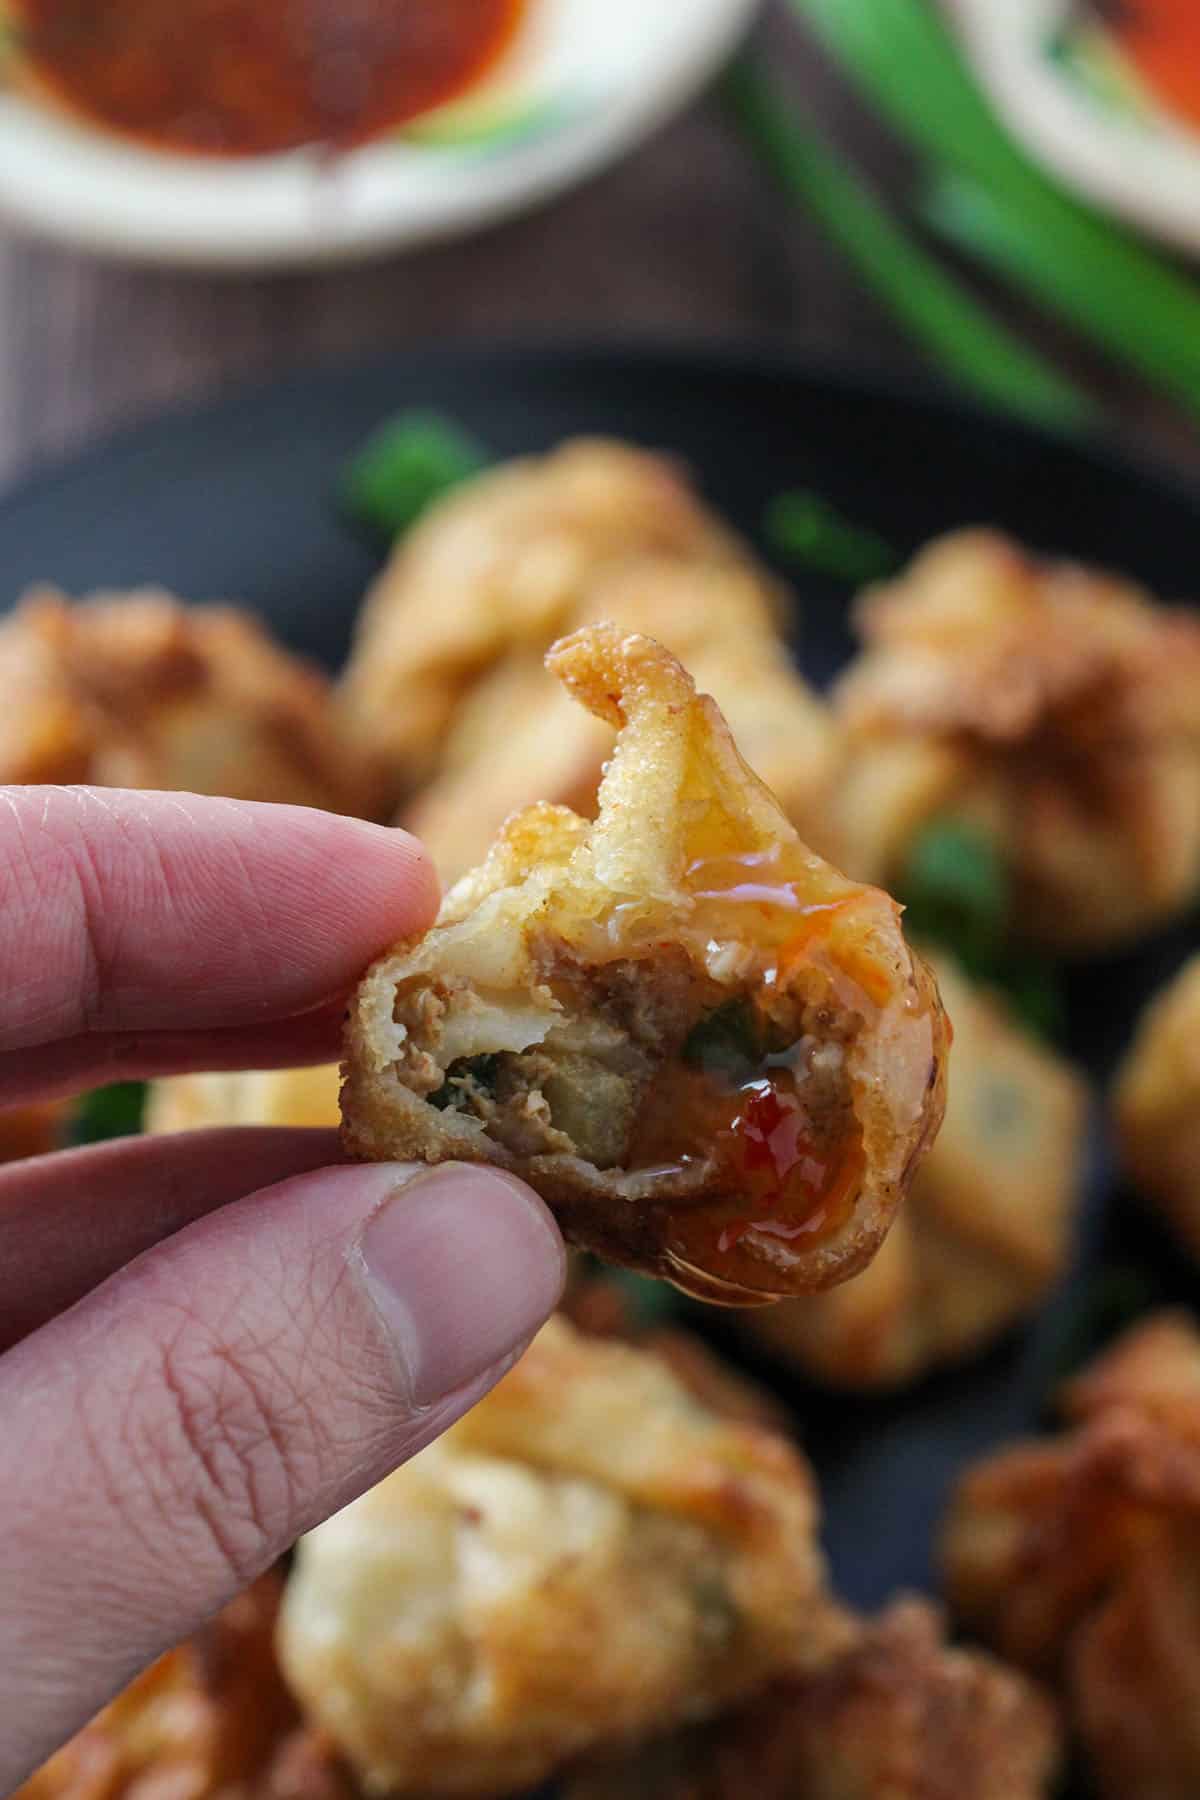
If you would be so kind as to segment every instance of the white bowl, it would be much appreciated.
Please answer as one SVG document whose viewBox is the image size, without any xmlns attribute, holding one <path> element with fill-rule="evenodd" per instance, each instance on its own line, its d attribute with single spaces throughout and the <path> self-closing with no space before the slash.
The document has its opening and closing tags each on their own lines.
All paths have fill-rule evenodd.
<svg viewBox="0 0 1200 1800">
<path fill-rule="evenodd" d="M 1075 15 L 1073 0 L 949 0 L 965 49 L 980 82 L 1009 129 L 1041 163 L 1082 196 L 1147 231 L 1191 252 L 1200 252 L 1200 133 L 1174 117 L 1148 90 L 1083 79 L 1051 48 Z"/>
<path fill-rule="evenodd" d="M 213 160 L 142 149 L 61 115 L 14 91 L 0 93 L 0 213 L 37 233 L 103 254 L 149 262 L 251 270 L 339 263 L 444 239 L 535 205 L 620 157 L 689 100 L 732 50 L 756 9 L 757 0 L 534 0 L 514 49 L 470 106 L 528 113 L 529 128 L 501 141 L 452 146 L 423 141 L 419 131 L 376 141 L 330 162 L 309 151 L 252 159 Z"/>
</svg>

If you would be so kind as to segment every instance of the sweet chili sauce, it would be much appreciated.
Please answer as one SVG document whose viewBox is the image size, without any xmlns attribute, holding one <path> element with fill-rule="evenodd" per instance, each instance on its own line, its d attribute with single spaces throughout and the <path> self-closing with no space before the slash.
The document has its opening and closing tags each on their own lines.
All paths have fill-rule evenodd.
<svg viewBox="0 0 1200 1800">
<path fill-rule="evenodd" d="M 512 42 L 527 0 L 8 0 L 19 44 L 18 77 L 67 108 L 117 133 L 174 151 L 223 156 L 277 153 L 305 145 L 345 147 L 364 142 L 462 93 L 488 72 Z"/>
<path fill-rule="evenodd" d="M 1193 125 L 1200 125 L 1200 7 L 1195 0 L 1121 0 L 1121 4 L 1104 10 L 1114 37 L 1146 82 L 1169 108 Z"/>
<path fill-rule="evenodd" d="M 724 1067 L 682 1059 L 665 1065 L 645 1098 L 628 1155 L 631 1167 L 682 1166 L 700 1160 L 714 1161 L 720 1172 L 719 1197 L 673 1205 L 665 1225 L 667 1254 L 694 1287 L 694 1278 L 715 1277 L 740 1297 L 771 1291 L 772 1270 L 762 1254 L 762 1240 L 771 1239 L 772 1262 L 786 1267 L 789 1245 L 798 1257 L 845 1226 L 858 1197 L 865 1168 L 861 1129 L 848 1104 L 835 1118 L 812 1116 L 794 1045 L 773 1051 L 751 1045 Z M 761 852 L 722 853 L 696 860 L 687 871 L 688 884 L 708 930 L 766 953 L 761 976 L 764 986 L 787 983 L 799 964 L 818 956 L 841 985 L 846 1009 L 886 1002 L 891 978 L 863 951 L 853 915 L 868 893 L 828 871 L 828 892 L 814 892 L 814 867 L 785 844 Z"/>
<path fill-rule="evenodd" d="M 672 1204 L 664 1248 L 683 1273 L 704 1272 L 745 1294 L 777 1292 L 754 1240 L 769 1238 L 779 1264 L 785 1269 L 790 1245 L 798 1256 L 844 1227 L 856 1201 L 865 1164 L 857 1121 L 847 1121 L 845 1133 L 833 1144 L 814 1132 L 790 1070 L 772 1066 L 734 1087 L 708 1073 L 673 1064 L 663 1070 L 646 1101 L 633 1144 L 631 1162 L 636 1168 L 714 1159 L 722 1175 L 719 1198 Z"/>
</svg>

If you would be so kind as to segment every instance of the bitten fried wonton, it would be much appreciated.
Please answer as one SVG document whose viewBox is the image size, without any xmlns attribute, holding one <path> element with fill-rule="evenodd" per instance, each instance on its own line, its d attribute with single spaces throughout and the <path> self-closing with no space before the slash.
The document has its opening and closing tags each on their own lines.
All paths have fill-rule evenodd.
<svg viewBox="0 0 1200 1800">
<path fill-rule="evenodd" d="M 621 728 L 592 826 L 564 808 L 536 806 L 510 820 L 485 863 L 450 891 L 434 929 L 377 962 L 359 987 L 348 1021 L 343 1108 L 346 1146 L 359 1157 L 490 1160 L 523 1174 L 553 1207 L 570 1241 L 709 1297 L 745 1304 L 828 1286 L 860 1269 L 877 1249 L 942 1117 L 945 1022 L 931 974 L 902 938 L 897 907 L 884 893 L 852 883 L 805 848 L 769 793 L 741 760 L 720 714 L 665 650 L 608 625 L 582 630 L 553 649 L 548 663 L 585 707 Z"/>
<path fill-rule="evenodd" d="M 847 1621 L 846 1642 L 832 1643 L 810 1669 L 786 1676 L 740 1708 L 642 1749 L 613 1765 L 590 1770 L 565 1784 L 564 1800 L 1049 1800 L 1063 1755 L 1054 1707 L 1028 1679 L 983 1653 L 946 1646 L 938 1610 L 918 1599 L 901 1599 L 876 1619 Z"/>
<path fill-rule="evenodd" d="M 835 690 L 834 704 L 847 739 L 846 771 L 836 790 L 833 842 L 844 865 L 859 877 L 899 887 L 917 835 L 933 821 L 962 822 L 990 838 L 1007 867 L 1014 889 L 1013 930 L 1066 951 L 1087 951 L 1136 936 L 1186 906 L 1200 885 L 1200 620 L 1194 612 L 1160 607 L 1134 585 L 1071 564 L 1038 563 L 999 534 L 966 530 L 928 546 L 899 581 L 867 593 L 858 609 L 866 649 Z"/>
<path fill-rule="evenodd" d="M 655 1356 L 624 1345 L 586 1339 L 555 1318 L 493 1392 L 412 1462 L 302 1540 L 284 1601 L 278 1647 L 285 1674 L 311 1720 L 322 1726 L 369 1792 L 497 1796 L 533 1786 L 579 1755 L 702 1718 L 759 1686 L 839 1629 L 815 1539 L 817 1501 L 801 1454 L 769 1432 L 720 1418 L 697 1400 Z"/>
<path fill-rule="evenodd" d="M 801 831 L 825 820 L 828 784 L 835 761 L 835 735 L 829 709 L 799 674 L 775 631 L 773 598 L 760 571 L 733 563 L 694 567 L 676 558 L 643 556 L 593 584 L 571 622 L 576 626 L 602 619 L 654 638 L 685 663 L 698 685 L 714 695 L 744 755 Z M 615 737 L 611 723 L 580 708 L 549 676 L 542 645 L 520 657 L 507 657 L 477 688 L 447 739 L 442 771 L 401 819 L 423 841 L 444 880 L 452 881 L 482 860 L 508 814 L 539 800 L 558 802 L 592 818 L 601 777 Z"/>
<path fill-rule="evenodd" d="M 1193 1800 L 1200 1788 L 1200 1334 L 1187 1315 L 1165 1313 L 1137 1327 L 1065 1390 L 1065 1408 L 1075 1427 L 1058 1439 L 1023 1444 L 992 1456 L 968 1472 L 958 1490 L 944 1531 L 943 1556 L 951 1598 L 964 1621 L 1014 1660 L 1061 1680 L 1100 1791 L 1112 1800 Z"/>
<path fill-rule="evenodd" d="M 849 1386 L 896 1385 L 970 1353 L 1034 1308 L 1065 1268 L 1086 1146 L 1086 1085 L 1066 1061 L 1021 1029 L 999 995 L 973 984 L 949 955 L 930 956 L 944 1005 L 954 1026 L 945 1121 L 915 1180 L 910 1197 L 875 1260 L 860 1274 L 831 1292 L 746 1315 L 745 1331 L 784 1361 L 795 1362 L 828 1381 Z"/>
</svg>

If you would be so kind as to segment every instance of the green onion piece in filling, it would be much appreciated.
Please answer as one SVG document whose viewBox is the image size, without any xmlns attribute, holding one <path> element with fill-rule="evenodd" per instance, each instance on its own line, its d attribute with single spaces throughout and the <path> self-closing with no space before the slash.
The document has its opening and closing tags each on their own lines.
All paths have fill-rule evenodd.
<svg viewBox="0 0 1200 1800">
<path fill-rule="evenodd" d="M 441 1087 L 428 1097 L 428 1103 L 439 1110 L 445 1110 L 464 1096 L 462 1083 L 467 1080 L 477 1089 L 489 1092 L 494 1091 L 500 1059 L 497 1054 L 483 1054 L 475 1057 L 465 1058 L 452 1064 Z"/>
<path fill-rule="evenodd" d="M 746 1000 L 730 1000 L 709 1014 L 692 1027 L 683 1045 L 682 1056 L 684 1061 L 709 1073 L 719 1074 L 735 1084 L 750 1078 L 757 1071 L 763 1052 L 752 1010 Z"/>
</svg>

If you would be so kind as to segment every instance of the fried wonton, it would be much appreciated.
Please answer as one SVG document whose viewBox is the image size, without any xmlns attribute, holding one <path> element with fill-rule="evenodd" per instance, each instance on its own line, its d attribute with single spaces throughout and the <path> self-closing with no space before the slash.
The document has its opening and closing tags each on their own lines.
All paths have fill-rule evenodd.
<svg viewBox="0 0 1200 1800">
<path fill-rule="evenodd" d="M 647 553 L 681 560 L 693 567 L 749 562 L 749 552 L 702 504 L 680 467 L 668 458 L 607 439 L 569 441 L 546 455 L 507 462 L 465 484 L 439 503 L 402 541 L 368 594 L 341 690 L 347 727 L 387 764 L 396 800 L 432 774 L 457 709 L 481 676 L 512 651 L 542 652 L 568 625 L 594 582 Z"/>
<path fill-rule="evenodd" d="M 908 1201 L 873 1263 L 851 1281 L 827 1293 L 746 1315 L 744 1330 L 773 1353 L 833 1383 L 862 1387 L 900 1384 L 978 1349 L 1036 1306 L 1066 1266 L 1086 1147 L 1087 1091 L 1071 1066 L 1020 1028 L 1001 996 L 972 983 L 948 954 L 930 956 L 943 1002 L 953 1026 L 946 1113 L 942 1129 L 914 1182 Z"/>
<path fill-rule="evenodd" d="M 7 700 L 0 719 L 0 783 L 79 783 L 188 791 L 308 805 L 342 813 L 378 816 L 380 794 L 369 762 L 350 746 L 334 724 L 330 686 L 318 672 L 278 647 L 251 616 L 225 606 L 189 607 L 159 589 L 97 594 L 76 604 L 49 587 L 33 590 L 0 625 L 0 681 Z"/>
<path fill-rule="evenodd" d="M 899 581 L 867 593 L 857 611 L 866 649 L 835 690 L 835 708 L 847 739 L 845 773 L 835 788 L 833 840 L 847 869 L 864 879 L 899 885 L 914 842 L 927 824 L 950 820 L 977 828 L 996 844 L 1014 883 L 1013 929 L 1063 951 L 1085 952 L 1126 940 L 1159 924 L 1190 903 L 1200 883 L 1200 619 L 1192 612 L 1161 608 L 1136 586 L 1076 565 L 1035 561 L 998 534 L 968 530 L 927 547 Z"/>
<path fill-rule="evenodd" d="M 1124 1164 L 1140 1190 L 1156 1203 L 1191 1256 L 1200 1259 L 1200 955 L 1194 956 L 1154 1000 L 1143 1017 L 1117 1079 L 1113 1101 Z"/>
<path fill-rule="evenodd" d="M 774 631 L 774 610 L 760 574 L 733 564 L 694 568 L 676 559 L 643 557 L 594 584 L 573 622 L 582 625 L 603 617 L 628 631 L 648 634 L 685 662 L 698 686 L 712 694 L 726 717 L 741 751 L 801 831 L 824 820 L 835 755 L 832 715 L 796 670 Z M 595 813 L 597 789 L 614 741 L 613 725 L 577 706 L 548 676 L 540 651 L 507 659 L 482 681 L 447 739 L 442 772 L 403 816 L 403 822 L 424 842 L 444 880 L 453 881 L 481 861 L 508 815 L 539 800 L 561 803 L 590 818 Z"/>
<path fill-rule="evenodd" d="M 1101 1792 L 1115 1800 L 1191 1800 L 1200 1789 L 1200 1333 L 1186 1314 L 1158 1314 L 1129 1334 L 1066 1390 L 1065 1409 L 1076 1424 L 1063 1438 L 1018 1446 L 989 1458 L 967 1474 L 958 1491 L 945 1530 L 943 1554 L 950 1595 L 964 1621 L 1014 1660 L 1061 1680 Z"/>
<path fill-rule="evenodd" d="M 564 1785 L 563 1800 L 948 1800 L 1049 1800 L 1063 1755 L 1054 1707 L 1028 1679 L 979 1652 L 946 1647 L 940 1614 L 925 1601 L 906 1599 L 893 1603 L 879 1618 L 854 1625 L 810 1671 L 783 1678 L 740 1709 L 636 1751 L 620 1762 L 586 1771 Z"/>
<path fill-rule="evenodd" d="M 301 1729 L 299 1716 L 279 1677 L 272 1643 L 282 1583 L 271 1574 L 233 1602 L 193 1640 L 162 1657 L 35 1774 L 12 1800 L 351 1800 L 351 1789 L 315 1736 Z M 304 1786 L 293 1785 L 303 1768 Z"/>
<path fill-rule="evenodd" d="M 878 1247 L 942 1118 L 945 1022 L 931 973 L 902 938 L 897 907 L 884 893 L 852 883 L 805 848 L 769 793 L 743 763 L 717 709 L 661 646 L 608 625 L 584 629 L 552 650 L 549 665 L 586 708 L 620 728 L 593 825 L 562 807 L 536 806 L 510 820 L 484 864 L 449 892 L 435 928 L 374 964 L 351 1003 L 342 1101 L 346 1148 L 363 1159 L 488 1160 L 522 1174 L 547 1199 L 572 1243 L 712 1298 L 744 1305 L 829 1286 L 862 1268 Z"/>
<path fill-rule="evenodd" d="M 144 1130 L 155 1134 L 228 1125 L 261 1125 L 307 1127 L 337 1127 L 340 1117 L 338 1102 L 339 1072 L 336 1064 L 308 1068 L 227 1073 L 191 1074 L 163 1079 L 152 1084 L 147 1099 Z"/>
<path fill-rule="evenodd" d="M 618 1745 L 708 1714 L 750 1692 L 837 1626 L 815 1540 L 816 1502 L 810 1474 L 798 1452 L 769 1432 L 722 1419 L 700 1403 L 657 1357 L 626 1345 L 586 1338 L 556 1317 L 497 1388 L 429 1449 L 302 1541 L 281 1614 L 279 1654 L 291 1687 L 371 1792 L 501 1795 L 535 1784 L 587 1750 Z"/>
</svg>

